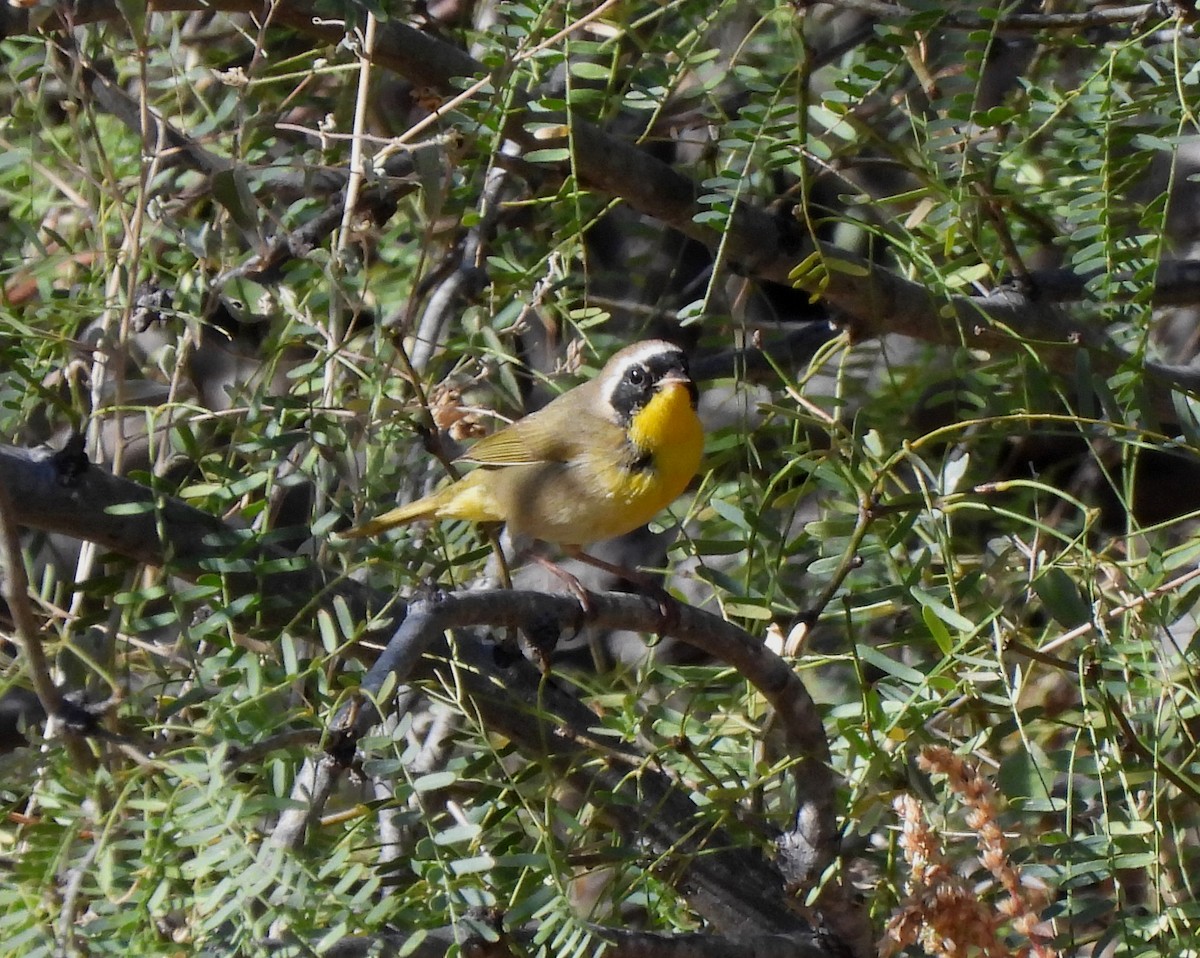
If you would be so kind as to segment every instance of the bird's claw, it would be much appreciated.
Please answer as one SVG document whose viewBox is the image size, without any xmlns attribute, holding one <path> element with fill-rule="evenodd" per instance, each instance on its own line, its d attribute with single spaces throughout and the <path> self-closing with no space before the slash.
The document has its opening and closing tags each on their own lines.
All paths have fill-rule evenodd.
<svg viewBox="0 0 1200 958">
<path fill-rule="evenodd" d="M 680 623 L 681 617 L 680 603 L 661 586 L 654 585 L 648 589 L 651 598 L 656 602 L 658 607 L 659 619 L 655 629 L 656 636 L 661 639 L 675 631 Z"/>
</svg>

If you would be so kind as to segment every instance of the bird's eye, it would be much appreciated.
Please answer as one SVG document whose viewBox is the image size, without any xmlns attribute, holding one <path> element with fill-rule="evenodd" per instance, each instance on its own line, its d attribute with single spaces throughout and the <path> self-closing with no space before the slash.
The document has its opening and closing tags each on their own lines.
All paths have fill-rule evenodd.
<svg viewBox="0 0 1200 958">
<path fill-rule="evenodd" d="M 635 365 L 629 368 L 627 372 L 626 379 L 631 385 L 640 386 L 646 382 L 647 378 L 647 373 L 644 367 Z"/>
</svg>

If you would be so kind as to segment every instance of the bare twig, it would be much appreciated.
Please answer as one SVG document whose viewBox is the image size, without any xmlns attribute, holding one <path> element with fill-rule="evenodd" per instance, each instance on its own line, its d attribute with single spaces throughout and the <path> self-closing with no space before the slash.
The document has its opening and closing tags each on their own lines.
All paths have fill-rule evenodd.
<svg viewBox="0 0 1200 958">
<path fill-rule="evenodd" d="M 100 835 L 94 835 L 91 843 L 82 857 L 68 870 L 63 887 L 63 893 L 56 933 L 56 954 L 72 957 L 85 954 L 79 947 L 75 934 L 80 913 L 86 898 L 81 899 L 86 880 L 93 877 L 92 870 L 96 859 L 104 845 Z"/>
<path fill-rule="evenodd" d="M 339 249 L 344 251 L 348 246 L 354 214 L 364 177 L 363 148 L 363 135 L 366 127 L 372 63 L 371 58 L 377 30 L 377 20 L 373 12 L 368 12 L 365 29 L 362 36 L 362 46 L 351 143 L 351 152 L 349 160 L 349 176 L 346 189 L 344 206 L 338 239 Z"/>
<path fill-rule="evenodd" d="M 1115 621 L 1130 612 L 1163 595 L 1178 591 L 1183 586 L 1200 577 L 1200 569 L 1192 569 L 1140 595 L 1106 611 L 1102 618 L 1106 622 Z M 1099 620 L 1093 619 L 1062 634 L 1043 644 L 1037 651 L 1043 654 L 1051 653 L 1062 646 L 1095 630 Z"/>
<path fill-rule="evenodd" d="M 28 672 L 41 705 L 47 715 L 53 717 L 63 712 L 63 697 L 52 679 L 49 661 L 42 646 L 39 627 L 28 597 L 28 584 L 17 529 L 17 520 L 8 485 L 0 480 L 0 563 L 3 573 L 3 596 L 15 626 L 15 631 L 28 665 Z"/>
</svg>

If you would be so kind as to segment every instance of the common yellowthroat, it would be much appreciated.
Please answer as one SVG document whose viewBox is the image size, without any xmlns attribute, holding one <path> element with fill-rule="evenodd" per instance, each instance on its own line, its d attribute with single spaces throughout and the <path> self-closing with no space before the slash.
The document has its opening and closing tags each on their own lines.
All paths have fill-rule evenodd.
<svg viewBox="0 0 1200 958">
<path fill-rule="evenodd" d="M 645 524 L 682 493 L 699 468 L 704 435 L 696 411 L 698 392 L 681 349 L 663 340 L 635 342 L 614 355 L 596 378 L 557 397 L 545 407 L 477 442 L 459 461 L 479 468 L 431 495 L 399 507 L 342 534 L 346 538 L 370 536 L 418 519 L 449 519 L 507 523 L 510 532 L 556 544 L 575 555 L 585 544 L 616 537 Z"/>
</svg>

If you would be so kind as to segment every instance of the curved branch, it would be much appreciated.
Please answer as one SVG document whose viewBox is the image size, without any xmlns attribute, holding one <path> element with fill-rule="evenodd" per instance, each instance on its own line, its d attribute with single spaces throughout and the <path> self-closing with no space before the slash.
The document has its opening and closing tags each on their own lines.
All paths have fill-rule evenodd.
<svg viewBox="0 0 1200 958">
<path fill-rule="evenodd" d="M 792 880 L 811 879 L 833 860 L 837 851 L 836 816 L 829 750 L 823 723 L 806 688 L 786 661 L 743 630 L 718 617 L 684 605 L 670 635 L 735 668 L 762 693 L 773 708 L 789 754 L 796 759 L 793 769 L 799 797 L 794 829 L 780 843 L 788 858 L 787 871 Z M 527 627 L 530 622 L 560 631 L 578 626 L 579 603 L 569 595 L 499 590 L 440 595 L 411 601 L 403 623 L 360 685 L 364 692 L 374 697 L 390 676 L 401 684 L 411 676 L 422 656 L 447 630 L 482 625 L 506 628 Z M 662 624 L 657 603 L 644 596 L 618 593 L 591 594 L 589 626 L 654 633 Z M 366 707 L 359 710 L 352 734 L 360 734 L 379 717 Z M 577 716 L 580 727 L 588 729 L 592 715 Z M 347 731 L 348 711 L 334 725 Z"/>
<path fill-rule="evenodd" d="M 406 710 L 395 698 L 413 695 L 407 681 L 435 673 L 446 686 L 464 690 L 483 727 L 512 741 L 527 755 L 538 755 L 583 794 L 616 795 L 598 808 L 639 855 L 717 929 L 734 935 L 797 934 L 814 947 L 818 936 L 790 906 L 785 878 L 756 848 L 739 841 L 704 816 L 685 788 L 638 749 L 595 732 L 596 716 L 573 693 L 536 672 L 524 658 L 506 656 L 495 644 L 476 637 L 464 627 L 486 623 L 503 627 L 575 628 L 581 610 L 574 596 L 505 591 L 445 594 L 413 599 L 394 637 L 359 685 L 363 695 L 346 704 L 333 721 L 326 755 L 309 760 L 292 793 L 297 805 L 282 816 L 271 838 L 276 843 L 296 847 L 323 806 L 341 771 L 350 764 L 358 738 L 386 712 Z M 684 606 L 674 635 L 740 668 L 777 706 L 794 748 L 811 751 L 798 763 L 804 774 L 800 790 L 805 811 L 803 839 L 810 859 L 825 865 L 834 853 L 833 789 L 823 729 L 805 689 L 784 662 L 741 630 L 705 613 Z M 654 630 L 662 619 L 657 603 L 635 595 L 592 594 L 593 624 L 615 628 Z M 386 702 L 377 700 L 385 685 L 395 688 Z M 457 628 L 452 649 L 445 646 L 445 634 Z"/>
<path fill-rule="evenodd" d="M 603 953 L 608 958 L 829 958 L 835 949 L 822 947 L 809 936 L 772 935 L 764 936 L 722 936 L 705 933 L 666 934 L 602 926 L 589 923 L 588 928 L 596 938 L 608 943 Z M 537 924 L 505 931 L 498 943 L 486 942 L 468 929 L 440 928 L 420 932 L 419 936 L 398 932 L 344 938 L 333 943 L 325 953 L 330 958 L 365 958 L 369 956 L 409 954 L 417 958 L 443 958 L 457 941 L 463 954 L 477 955 L 481 958 L 508 958 L 515 953 L 505 942 L 519 944 L 521 954 L 532 953 L 540 940 Z"/>
</svg>

